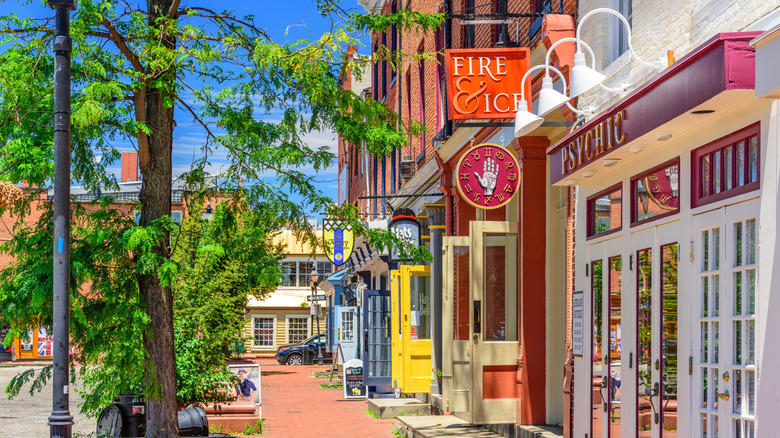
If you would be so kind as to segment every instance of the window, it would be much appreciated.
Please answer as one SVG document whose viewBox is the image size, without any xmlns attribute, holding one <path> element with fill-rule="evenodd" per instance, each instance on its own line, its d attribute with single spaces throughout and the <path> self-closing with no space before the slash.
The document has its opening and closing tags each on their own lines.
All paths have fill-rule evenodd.
<svg viewBox="0 0 780 438">
<path fill-rule="evenodd" d="M 281 262 L 281 267 L 283 279 L 280 286 L 285 287 L 302 287 L 306 288 L 310 287 L 310 280 L 311 272 L 316 268 L 319 275 L 323 277 L 319 279 L 321 280 L 332 273 L 332 266 L 330 262 L 316 261 L 288 261 Z"/>
<path fill-rule="evenodd" d="M 275 347 L 275 316 L 271 315 L 253 315 L 252 320 L 252 328 L 253 346 L 258 347 Z"/>
<path fill-rule="evenodd" d="M 379 55 L 378 52 L 379 46 L 378 48 L 378 43 L 375 43 L 373 50 L 373 95 L 375 100 L 378 101 L 382 98 L 379 94 L 379 64 L 378 59 Z"/>
<path fill-rule="evenodd" d="M 757 123 L 692 151 L 692 206 L 697 207 L 761 188 L 760 187 L 759 177 L 760 165 L 760 144 L 759 135 L 760 125 Z"/>
<path fill-rule="evenodd" d="M 425 125 L 425 114 L 426 110 L 425 105 L 426 92 L 425 87 L 425 62 L 422 58 L 418 60 L 418 79 L 419 83 L 418 96 L 419 101 L 418 110 L 418 120 L 421 125 Z M 420 154 L 424 153 L 425 142 L 426 140 L 424 131 L 419 133 L 420 150 Z M 421 45 L 417 52 L 421 54 L 424 53 L 424 45 Z"/>
<path fill-rule="evenodd" d="M 398 50 L 398 33 L 397 26 L 395 23 L 391 25 L 391 51 L 390 55 L 392 60 L 396 60 L 396 53 Z M 396 69 L 395 62 L 391 62 L 391 82 L 395 81 L 397 72 Z M 393 1 L 391 8 L 391 13 L 394 14 L 398 11 L 397 1 Z"/>
<path fill-rule="evenodd" d="M 632 225 L 649 220 L 674 214 L 679 213 L 679 159 L 675 159 L 633 178 L 631 182 L 632 198 Z"/>
<path fill-rule="evenodd" d="M 508 11 L 508 0 L 495 0 L 494 7 L 494 13 L 500 16 L 505 16 Z M 493 42 L 496 46 L 501 41 L 501 37 L 502 29 L 507 29 L 507 24 L 506 23 L 502 24 L 497 24 L 493 25 Z M 507 40 L 508 38 L 508 29 L 507 31 Z M 506 43 L 506 41 L 503 42 Z"/>
<path fill-rule="evenodd" d="M 181 224 L 182 218 L 182 212 L 180 211 L 172 211 L 171 214 L 172 221 L 176 223 Z"/>
<path fill-rule="evenodd" d="M 308 322 L 310 318 L 307 316 L 287 316 L 287 343 L 300 343 L 306 340 L 309 336 L 309 326 Z"/>
<path fill-rule="evenodd" d="M 320 276 L 324 276 L 319 279 L 322 280 L 328 276 L 332 273 L 332 264 L 329 262 L 316 262 L 317 264 L 317 271 Z"/>
<path fill-rule="evenodd" d="M 588 226 L 587 233 L 588 237 L 591 237 L 620 230 L 622 226 L 622 189 L 620 183 L 598 194 L 589 197 L 587 201 Z"/>
<path fill-rule="evenodd" d="M 381 101 L 384 102 L 386 98 L 387 92 L 387 33 L 382 33 L 382 47 L 383 55 L 381 63 L 381 71 L 382 77 L 381 79 L 382 85 Z"/>
<path fill-rule="evenodd" d="M 538 13 L 547 14 L 551 13 L 552 9 L 552 0 L 533 0 L 533 12 Z M 534 18 L 529 27 L 529 42 L 538 33 L 541 28 L 543 20 L 542 16 Z"/>
<path fill-rule="evenodd" d="M 462 26 L 463 30 L 463 48 L 475 48 L 475 25 L 471 24 L 467 24 L 469 25 Z M 464 10 L 466 14 L 475 14 L 475 0 L 464 0 Z"/>
</svg>

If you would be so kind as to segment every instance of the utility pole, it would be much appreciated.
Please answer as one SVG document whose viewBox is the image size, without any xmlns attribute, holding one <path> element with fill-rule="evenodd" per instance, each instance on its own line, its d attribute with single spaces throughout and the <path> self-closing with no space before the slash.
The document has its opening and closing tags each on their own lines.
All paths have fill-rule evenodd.
<svg viewBox="0 0 780 438">
<path fill-rule="evenodd" d="M 53 293 L 53 409 L 48 421 L 51 438 L 71 438 L 72 432 L 73 418 L 69 411 L 69 349 L 70 223 L 70 157 L 71 135 L 71 64 L 70 11 L 76 8 L 75 0 L 48 0 L 49 6 L 55 10 L 54 67 L 54 206 Z"/>
</svg>

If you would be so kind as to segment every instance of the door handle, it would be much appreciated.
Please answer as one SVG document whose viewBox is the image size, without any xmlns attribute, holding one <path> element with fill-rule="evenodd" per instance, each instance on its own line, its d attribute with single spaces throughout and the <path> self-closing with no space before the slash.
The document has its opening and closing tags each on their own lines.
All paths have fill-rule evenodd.
<svg viewBox="0 0 780 438">
<path fill-rule="evenodd" d="M 730 397 L 729 392 L 727 389 L 726 391 L 722 393 L 718 393 L 717 395 L 721 400 L 728 401 Z"/>
<path fill-rule="evenodd" d="M 476 334 L 481 333 L 481 300 L 473 300 L 474 312 L 474 328 L 473 333 Z"/>
<path fill-rule="evenodd" d="M 660 386 L 658 382 L 655 382 L 650 396 L 649 399 L 654 416 L 654 420 L 655 424 L 659 424 L 659 415 L 653 402 L 653 397 L 658 397 L 659 393 L 659 388 Z"/>
<path fill-rule="evenodd" d="M 602 401 L 603 407 L 603 411 L 607 413 L 608 407 L 607 400 L 605 399 L 603 391 L 606 389 L 607 385 L 608 377 L 603 375 L 601 384 L 599 388 L 599 393 Z"/>
</svg>

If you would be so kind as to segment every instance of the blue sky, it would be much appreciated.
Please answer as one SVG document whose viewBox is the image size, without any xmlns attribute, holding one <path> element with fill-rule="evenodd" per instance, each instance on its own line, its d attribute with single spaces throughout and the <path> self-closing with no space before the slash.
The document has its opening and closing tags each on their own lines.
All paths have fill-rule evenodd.
<svg viewBox="0 0 780 438">
<path fill-rule="evenodd" d="M 182 0 L 182 6 L 203 6 L 218 10 L 233 10 L 239 15 L 255 15 L 255 24 L 264 29 L 276 42 L 291 43 L 302 39 L 317 38 L 330 28 L 332 20 L 319 14 L 314 0 L 286 0 L 282 1 L 260 0 L 249 1 L 243 0 L 221 0 L 217 2 L 202 0 Z M 174 147 L 173 156 L 174 176 L 188 169 L 194 155 L 200 155 L 200 146 L 204 138 L 202 130 L 197 128 L 191 116 L 178 109 L 176 113 L 177 127 L 174 132 Z M 31 2 L 0 0 L 0 15 L 5 15 L 12 12 L 21 17 L 36 17 L 53 16 L 53 11 L 37 0 Z M 318 186 L 323 193 L 335 200 L 337 196 L 337 165 L 317 174 Z M 308 144 L 315 149 L 327 145 L 335 154 L 336 150 L 336 135 L 331 132 L 319 132 L 309 135 L 306 139 Z M 353 12 L 364 12 L 363 8 L 358 5 L 356 0 L 348 0 L 341 3 L 342 7 Z M 212 172 L 217 172 L 223 155 L 218 152 L 212 156 Z M 116 148 L 121 151 L 130 151 L 134 150 L 131 144 L 117 143 Z M 119 166 L 118 162 L 108 168 L 118 176 Z M 138 1 L 129 1 L 132 5 Z"/>
</svg>

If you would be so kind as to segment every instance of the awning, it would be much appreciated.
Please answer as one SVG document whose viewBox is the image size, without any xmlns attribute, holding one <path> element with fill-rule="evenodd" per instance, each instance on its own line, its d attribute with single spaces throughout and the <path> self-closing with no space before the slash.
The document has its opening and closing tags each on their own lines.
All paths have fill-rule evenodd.
<svg viewBox="0 0 780 438">
<path fill-rule="evenodd" d="M 347 274 L 347 269 L 343 269 L 332 274 L 319 284 L 319 288 L 324 291 L 326 295 L 331 295 L 335 292 L 341 293 L 342 289 L 342 283 L 341 279 Z"/>
</svg>

